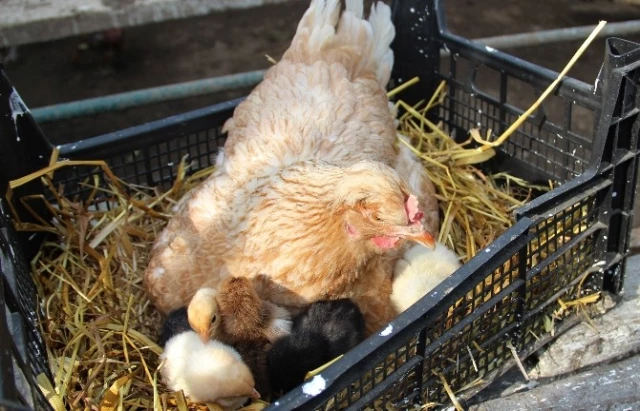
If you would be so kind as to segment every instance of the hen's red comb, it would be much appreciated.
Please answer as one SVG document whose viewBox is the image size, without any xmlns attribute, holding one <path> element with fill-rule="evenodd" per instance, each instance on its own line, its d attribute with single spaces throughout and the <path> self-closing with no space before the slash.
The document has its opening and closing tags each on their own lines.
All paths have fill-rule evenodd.
<svg viewBox="0 0 640 411">
<path fill-rule="evenodd" d="M 417 198 L 413 195 L 409 195 L 409 196 L 405 202 L 405 209 L 409 223 L 411 224 L 420 221 L 424 217 L 424 213 L 418 208 L 418 202 Z"/>
</svg>

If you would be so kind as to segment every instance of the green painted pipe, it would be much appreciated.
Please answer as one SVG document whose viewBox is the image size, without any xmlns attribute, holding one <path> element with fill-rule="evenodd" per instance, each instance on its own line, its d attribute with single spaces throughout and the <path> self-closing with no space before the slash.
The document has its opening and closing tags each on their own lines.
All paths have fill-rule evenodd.
<svg viewBox="0 0 640 411">
<path fill-rule="evenodd" d="M 38 123 L 52 122 L 75 117 L 86 116 L 171 100 L 175 100 L 254 86 L 262 80 L 265 70 L 253 71 L 192 81 L 165 86 L 156 87 L 115 94 L 42 107 L 31 110 L 32 115 Z"/>
<path fill-rule="evenodd" d="M 133 91 L 37 108 L 32 110 L 32 115 L 38 123 L 52 122 L 70 118 L 91 115 L 161 102 L 209 94 L 224 91 L 255 86 L 263 79 L 264 71 L 259 70 L 242 73 L 198 80 L 188 82 Z M 513 48 L 546 44 L 550 43 L 575 40 L 586 38 L 595 26 L 582 26 L 569 28 L 511 35 L 507 35 L 475 39 L 474 41 L 492 48 Z M 610 23 L 600 32 L 599 37 L 631 34 L 640 32 L 640 19 L 624 22 Z M 442 49 L 441 56 L 448 56 L 448 51 Z"/>
</svg>

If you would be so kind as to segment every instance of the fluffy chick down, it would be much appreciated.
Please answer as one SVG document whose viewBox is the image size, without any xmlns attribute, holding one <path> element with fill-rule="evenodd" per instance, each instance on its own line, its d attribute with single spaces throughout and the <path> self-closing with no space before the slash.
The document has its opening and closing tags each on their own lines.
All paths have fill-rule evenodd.
<svg viewBox="0 0 640 411">
<path fill-rule="evenodd" d="M 237 409 L 250 398 L 259 398 L 260 394 L 255 390 L 255 383 L 251 372 L 237 351 L 231 347 L 220 342 L 212 340 L 204 343 L 195 332 L 188 331 L 176 335 L 167 341 L 165 349 L 160 358 L 164 361 L 161 371 L 162 378 L 169 388 L 175 391 L 182 390 L 187 398 L 194 402 L 215 402 L 228 409 Z"/>
<path fill-rule="evenodd" d="M 396 262 L 394 269 L 394 276 L 392 286 L 391 301 L 398 314 L 403 312 L 456 271 L 461 265 L 459 256 L 443 244 L 438 242 L 435 249 L 431 250 L 419 244 L 412 247 L 406 251 L 402 258 Z"/>
</svg>

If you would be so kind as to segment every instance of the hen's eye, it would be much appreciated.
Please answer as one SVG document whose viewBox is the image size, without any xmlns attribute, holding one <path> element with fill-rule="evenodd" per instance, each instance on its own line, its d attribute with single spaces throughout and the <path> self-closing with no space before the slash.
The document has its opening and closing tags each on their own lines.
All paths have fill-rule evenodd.
<svg viewBox="0 0 640 411">
<path fill-rule="evenodd" d="M 380 216 L 376 215 L 373 216 L 373 217 L 375 221 L 381 222 L 382 220 L 382 218 Z"/>
<path fill-rule="evenodd" d="M 215 314 L 212 318 L 211 323 L 215 323 L 216 319 L 217 321 L 217 317 Z"/>
</svg>

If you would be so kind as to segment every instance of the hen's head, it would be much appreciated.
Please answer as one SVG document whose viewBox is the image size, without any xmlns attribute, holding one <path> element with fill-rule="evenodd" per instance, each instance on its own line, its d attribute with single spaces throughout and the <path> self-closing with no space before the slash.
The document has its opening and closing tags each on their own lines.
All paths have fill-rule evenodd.
<svg viewBox="0 0 640 411">
<path fill-rule="evenodd" d="M 420 209 L 417 198 L 411 192 L 408 186 L 392 168 L 378 162 L 362 161 L 346 169 L 343 180 L 336 189 L 340 203 L 340 207 L 344 217 L 344 228 L 349 237 L 362 243 L 365 247 L 378 253 L 398 247 L 404 239 L 417 242 L 431 249 L 435 249 L 435 240 L 432 234 L 426 231 L 422 225 L 423 213 Z"/>
<path fill-rule="evenodd" d="M 199 335 L 203 342 L 207 342 L 214 337 L 219 327 L 221 320 L 218 310 L 218 304 L 216 300 L 217 291 L 211 288 L 201 288 L 196 293 L 190 302 L 187 308 L 187 314 L 189 323 L 192 329 Z"/>
</svg>

